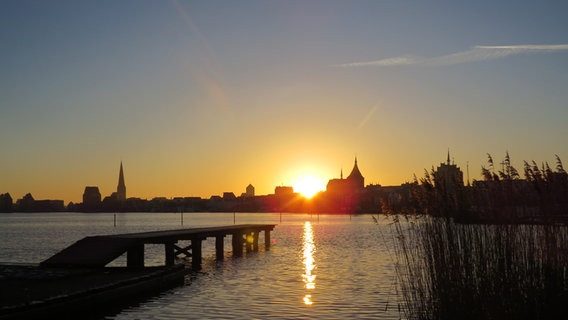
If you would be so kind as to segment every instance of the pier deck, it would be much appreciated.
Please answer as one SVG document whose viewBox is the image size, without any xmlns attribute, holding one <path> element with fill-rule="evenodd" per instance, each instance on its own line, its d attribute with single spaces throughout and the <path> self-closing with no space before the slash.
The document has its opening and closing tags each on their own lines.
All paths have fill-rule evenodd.
<svg viewBox="0 0 568 320">
<path fill-rule="evenodd" d="M 44 261 L 39 264 L 44 267 L 103 267 L 125 253 L 127 254 L 127 267 L 133 268 L 144 267 L 144 244 L 164 244 L 165 262 L 166 266 L 174 265 L 175 257 L 183 255 L 192 259 L 192 269 L 201 269 L 202 255 L 201 245 L 203 240 L 211 237 L 215 237 L 216 258 L 222 261 L 224 254 L 224 237 L 232 235 L 232 247 L 233 255 L 238 256 L 242 255 L 244 248 L 248 251 L 258 251 L 259 233 L 264 232 L 265 249 L 268 250 L 270 246 L 270 233 L 276 225 L 268 224 L 245 224 L 228 226 L 184 229 L 157 231 L 114 235 L 94 236 L 84 238 Z M 179 246 L 178 241 L 190 241 L 190 246 Z"/>
<path fill-rule="evenodd" d="M 88 268 L 58 268 L 39 267 L 35 265 L 0 265 L 0 320 L 15 319 L 100 319 L 127 306 L 157 294 L 162 291 L 179 286 L 184 284 L 186 271 L 183 265 L 167 267 L 126 268 L 122 267 Z"/>
</svg>

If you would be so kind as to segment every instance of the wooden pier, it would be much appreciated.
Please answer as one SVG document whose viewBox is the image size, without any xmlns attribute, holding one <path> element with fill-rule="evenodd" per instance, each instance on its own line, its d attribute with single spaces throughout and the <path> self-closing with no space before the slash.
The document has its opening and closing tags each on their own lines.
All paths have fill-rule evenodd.
<svg viewBox="0 0 568 320">
<path fill-rule="evenodd" d="M 220 260 L 224 259 L 224 238 L 228 235 L 232 235 L 232 252 L 234 256 L 242 256 L 244 250 L 248 251 L 259 251 L 259 234 L 264 231 L 264 237 L 265 251 L 270 249 L 270 233 L 276 225 L 247 224 L 217 227 L 195 228 L 147 232 L 99 236 L 92 236 L 84 238 L 44 261 L 39 266 L 52 267 L 103 267 L 125 253 L 127 254 L 127 267 L 132 268 L 144 267 L 144 244 L 164 244 L 166 266 L 174 265 L 175 258 L 182 255 L 191 258 L 192 269 L 197 270 L 201 268 L 202 258 L 202 243 L 206 238 L 215 237 L 215 249 L 216 259 Z M 190 241 L 189 245 L 185 246 L 177 243 L 181 241 Z"/>
</svg>

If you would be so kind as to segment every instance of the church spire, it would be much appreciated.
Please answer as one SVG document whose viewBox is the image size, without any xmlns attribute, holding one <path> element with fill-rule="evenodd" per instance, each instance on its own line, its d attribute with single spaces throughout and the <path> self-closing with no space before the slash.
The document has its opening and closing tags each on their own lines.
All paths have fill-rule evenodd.
<svg viewBox="0 0 568 320">
<path fill-rule="evenodd" d="M 447 161 L 447 165 L 450 165 L 450 151 L 448 147 Z"/>
<path fill-rule="evenodd" d="M 117 189 L 117 200 L 122 201 L 126 200 L 126 188 L 124 180 L 123 165 L 121 160 L 120 166 L 119 177 L 119 179 Z"/>
<path fill-rule="evenodd" d="M 358 167 L 357 161 L 357 157 L 355 157 L 354 165 L 352 170 L 347 179 L 353 182 L 357 187 L 361 189 L 364 188 L 364 178 L 361 173 Z"/>
</svg>

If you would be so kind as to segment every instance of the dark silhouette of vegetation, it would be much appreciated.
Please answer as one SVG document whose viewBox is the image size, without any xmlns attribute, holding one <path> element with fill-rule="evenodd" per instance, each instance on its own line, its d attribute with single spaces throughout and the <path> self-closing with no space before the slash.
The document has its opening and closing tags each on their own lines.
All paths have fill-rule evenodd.
<svg viewBox="0 0 568 320">
<path fill-rule="evenodd" d="M 482 181 L 474 181 L 472 189 L 472 201 L 469 210 L 478 221 L 529 223 L 539 222 L 544 223 L 555 221 L 565 221 L 568 217 L 568 175 L 564 169 L 561 159 L 556 154 L 556 171 L 552 170 L 546 161 L 540 168 L 534 160 L 530 163 L 524 160 L 524 173 L 525 179 L 521 179 L 518 171 L 511 163 L 508 151 L 501 165 L 501 170 L 495 171 L 492 157 L 488 153 L 488 167 L 481 166 Z"/>
<path fill-rule="evenodd" d="M 395 216 L 393 225 L 396 239 L 396 270 L 404 303 L 402 308 L 407 318 L 412 319 L 551 319 L 568 313 L 568 274 L 565 269 L 568 264 L 568 226 L 553 224 L 525 225 L 515 224 L 459 224 L 448 218 L 439 218 L 428 216 L 404 216 L 406 220 L 401 221 L 399 216 Z"/>
<path fill-rule="evenodd" d="M 534 160 L 530 163 L 524 160 L 524 180 L 513 165 L 510 156 L 507 151 L 504 158 L 499 164 L 501 168 L 497 170 L 492 156 L 487 153 L 487 166 L 481 166 L 481 172 L 482 180 L 478 181 L 474 180 L 472 186 L 465 186 L 459 168 L 452 165 L 442 165 L 436 169 L 424 170 L 424 175 L 421 179 L 414 176 L 414 182 L 402 185 L 400 194 L 403 199 L 394 205 L 387 201 L 381 202 L 381 212 L 390 213 L 424 214 L 443 217 L 451 217 L 461 222 L 478 223 L 533 223 L 568 222 L 568 175 L 563 166 L 561 159 L 556 155 L 556 165 L 553 170 L 546 161 L 539 167 Z"/>
<path fill-rule="evenodd" d="M 473 186 L 465 186 L 458 181 L 460 177 L 450 166 L 442 164 L 438 169 L 425 170 L 423 178 L 416 178 L 403 189 L 407 198 L 395 210 L 387 205 L 382 212 L 395 212 L 404 214 L 393 216 L 393 225 L 396 241 L 397 275 L 404 302 L 403 309 L 408 319 L 549 319 L 568 314 L 568 223 L 568 176 L 558 155 L 554 169 L 548 163 L 524 162 L 524 180 L 512 163 L 510 155 L 507 151 L 504 158 L 498 165 L 488 153 L 488 165 L 480 167 L 483 180 L 473 182 Z"/>
</svg>

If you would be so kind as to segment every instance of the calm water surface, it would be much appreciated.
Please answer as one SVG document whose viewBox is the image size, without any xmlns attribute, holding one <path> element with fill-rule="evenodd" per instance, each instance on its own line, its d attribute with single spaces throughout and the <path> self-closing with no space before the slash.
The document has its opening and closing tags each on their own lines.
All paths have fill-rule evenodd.
<svg viewBox="0 0 568 320">
<path fill-rule="evenodd" d="M 272 245 L 270 250 L 246 254 L 241 258 L 232 258 L 228 251 L 223 262 L 214 261 L 214 238 L 203 243 L 204 262 L 202 271 L 192 275 L 185 286 L 175 288 L 114 315 L 109 315 L 106 319 L 255 319 L 274 318 L 278 319 L 301 318 L 344 319 L 350 318 L 371 319 L 398 319 L 402 316 L 397 307 L 398 295 L 396 291 L 390 228 L 386 220 L 376 225 L 370 215 L 352 216 L 343 215 L 212 213 L 162 213 L 101 213 L 93 214 L 71 213 L 42 213 L 0 215 L 0 263 L 38 263 L 85 236 L 195 227 L 255 223 L 278 224 L 271 234 Z M 164 263 L 163 246 L 146 246 L 146 265 L 159 265 Z M 126 259 L 122 257 L 112 264 L 123 265 Z M 230 251 L 230 236 L 227 236 L 225 249 Z"/>
</svg>

